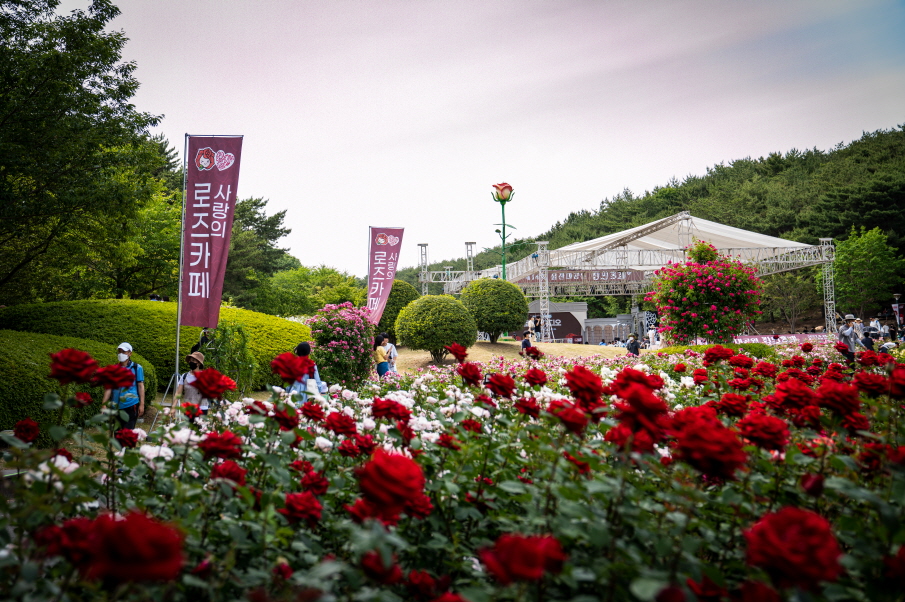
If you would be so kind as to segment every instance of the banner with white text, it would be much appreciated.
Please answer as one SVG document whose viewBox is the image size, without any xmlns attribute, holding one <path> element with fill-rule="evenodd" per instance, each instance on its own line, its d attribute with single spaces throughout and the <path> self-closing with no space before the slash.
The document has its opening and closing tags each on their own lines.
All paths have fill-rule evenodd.
<svg viewBox="0 0 905 602">
<path fill-rule="evenodd" d="M 235 207 L 243 137 L 239 136 L 187 136 L 186 175 L 186 192 L 183 224 L 181 286 L 181 325 L 213 328 L 217 326 Z"/>
<path fill-rule="evenodd" d="M 397 268 L 404 228 L 390 228 L 370 227 L 368 287 L 367 307 L 370 311 L 369 320 L 376 325 L 381 318 L 391 291 Z"/>
</svg>

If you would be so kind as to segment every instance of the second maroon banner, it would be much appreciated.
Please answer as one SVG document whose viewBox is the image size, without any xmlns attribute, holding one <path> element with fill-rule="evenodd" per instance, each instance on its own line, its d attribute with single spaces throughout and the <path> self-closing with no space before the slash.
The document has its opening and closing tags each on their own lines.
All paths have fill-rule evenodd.
<svg viewBox="0 0 905 602">
<path fill-rule="evenodd" d="M 404 228 L 370 227 L 369 254 L 368 289 L 367 307 L 370 311 L 370 321 L 375 324 L 379 322 L 386 305 L 395 278 L 399 257 Z"/>
<path fill-rule="evenodd" d="M 183 226 L 180 309 L 180 325 L 215 328 L 218 323 L 224 276 L 228 257 L 238 181 L 242 142 L 242 136 L 187 136 L 186 175 L 186 196 Z"/>
</svg>

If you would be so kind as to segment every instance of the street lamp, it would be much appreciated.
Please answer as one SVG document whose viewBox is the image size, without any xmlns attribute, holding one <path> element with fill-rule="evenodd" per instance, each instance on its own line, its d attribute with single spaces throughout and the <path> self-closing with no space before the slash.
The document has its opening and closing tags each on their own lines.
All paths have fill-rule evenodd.
<svg viewBox="0 0 905 602">
<path fill-rule="evenodd" d="M 512 186 L 506 183 L 492 185 L 495 190 L 492 194 L 493 200 L 501 204 L 502 218 L 502 224 L 496 224 L 502 227 L 502 231 L 498 229 L 495 231 L 500 235 L 502 246 L 502 279 L 506 281 L 506 241 L 508 237 L 506 232 L 507 226 L 512 229 L 516 227 L 506 224 L 505 218 L 505 207 L 506 203 L 511 201 L 513 192 Z"/>
</svg>

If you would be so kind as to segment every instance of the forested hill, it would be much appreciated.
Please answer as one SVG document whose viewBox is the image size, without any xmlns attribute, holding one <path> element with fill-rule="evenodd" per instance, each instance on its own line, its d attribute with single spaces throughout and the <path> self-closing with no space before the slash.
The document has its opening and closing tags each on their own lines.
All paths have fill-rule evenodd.
<svg viewBox="0 0 905 602">
<path fill-rule="evenodd" d="M 800 242 L 816 244 L 821 237 L 845 239 L 853 227 L 880 228 L 888 234 L 890 244 L 905 252 L 905 124 L 894 129 L 868 133 L 847 145 L 839 144 L 830 151 L 793 149 L 783 154 L 777 152 L 757 159 L 746 158 L 716 165 L 700 176 L 692 175 L 681 182 L 674 180 L 638 196 L 627 190 L 613 198 L 603 199 L 598 210 L 574 212 L 547 231 L 530 240 L 549 240 L 551 249 L 617 232 L 686 210 L 694 216 L 745 229 Z M 475 266 L 480 270 L 500 263 L 499 252 L 487 251 L 476 255 Z M 398 272 L 399 278 L 417 285 L 417 268 L 406 268 Z M 435 262 L 430 269 L 451 264 L 457 271 L 465 267 L 465 258 Z M 526 244 L 516 251 L 514 260 L 527 255 L 535 246 Z"/>
</svg>

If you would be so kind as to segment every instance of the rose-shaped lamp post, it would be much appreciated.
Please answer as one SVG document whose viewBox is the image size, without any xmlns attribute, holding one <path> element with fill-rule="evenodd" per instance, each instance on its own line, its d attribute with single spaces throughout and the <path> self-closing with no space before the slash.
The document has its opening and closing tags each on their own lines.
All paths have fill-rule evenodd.
<svg viewBox="0 0 905 602">
<path fill-rule="evenodd" d="M 511 200 L 513 192 L 512 186 L 506 183 L 492 185 L 496 192 L 492 192 L 493 199 L 501 205 L 502 215 L 502 223 L 497 225 L 501 226 L 502 230 L 495 230 L 500 235 L 502 246 L 502 279 L 506 281 L 506 241 L 508 236 L 506 232 L 507 226 L 505 219 L 505 204 Z M 515 229 L 514 226 L 509 225 L 509 228 Z"/>
</svg>

